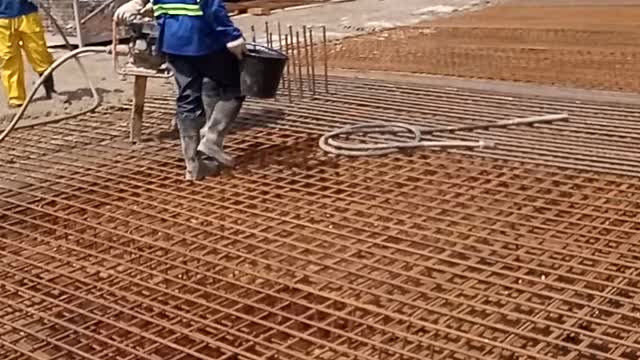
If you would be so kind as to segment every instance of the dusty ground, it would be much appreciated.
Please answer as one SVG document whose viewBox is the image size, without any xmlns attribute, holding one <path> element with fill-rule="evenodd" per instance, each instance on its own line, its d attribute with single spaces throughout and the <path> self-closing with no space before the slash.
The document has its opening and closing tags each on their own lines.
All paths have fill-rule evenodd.
<svg viewBox="0 0 640 360">
<path fill-rule="evenodd" d="M 640 92 L 640 79 L 636 76 L 640 70 L 638 39 L 640 35 L 640 1 L 550 1 L 526 0 L 489 8 L 477 12 L 421 24 L 417 26 L 399 28 L 346 40 L 336 46 L 331 57 L 331 64 L 341 68 L 422 73 L 488 79 L 521 81 L 543 84 L 606 90 Z"/>
<path fill-rule="evenodd" d="M 473 10 L 491 3 L 486 0 L 405 0 L 401 1 L 357 0 L 352 2 L 332 3 L 314 7 L 278 12 L 266 17 L 240 16 L 233 19 L 250 38 L 252 25 L 259 29 L 258 42 L 264 31 L 264 22 L 268 21 L 274 24 L 280 21 L 283 26 L 291 25 L 298 28 L 304 25 L 326 25 L 329 38 L 334 39 L 361 34 L 369 31 L 403 25 L 407 25 L 457 12 Z M 34 118 L 45 117 L 55 114 L 73 113 L 88 107 L 92 104 L 88 88 L 75 63 L 71 62 L 56 72 L 59 90 L 71 97 L 72 101 L 70 105 L 38 100 L 29 108 L 27 117 Z M 87 57 L 83 60 L 90 72 L 92 80 L 99 89 L 106 102 L 119 103 L 131 97 L 131 84 L 123 81 L 113 73 L 110 57 L 103 55 Z M 0 122 L 11 117 L 11 113 L 6 107 L 6 101 L 3 92 L 0 98 Z M 28 81 L 32 84 L 36 79 L 33 73 L 29 72 Z M 57 52 L 55 56 L 60 57 L 64 52 Z M 150 86 L 154 87 L 155 80 Z"/>
</svg>

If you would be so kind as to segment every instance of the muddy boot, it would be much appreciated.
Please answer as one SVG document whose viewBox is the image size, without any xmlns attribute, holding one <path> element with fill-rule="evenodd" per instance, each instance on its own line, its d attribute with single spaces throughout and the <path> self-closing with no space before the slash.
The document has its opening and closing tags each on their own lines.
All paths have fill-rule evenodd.
<svg viewBox="0 0 640 360">
<path fill-rule="evenodd" d="M 200 140 L 200 136 L 196 133 L 195 135 L 180 135 L 181 144 L 185 166 L 185 180 L 199 180 L 202 178 L 198 176 L 199 171 L 198 166 L 197 151 L 197 147 Z"/>
<path fill-rule="evenodd" d="M 203 132 L 204 135 L 198 147 L 198 151 L 209 157 L 213 158 L 221 164 L 227 166 L 233 166 L 233 159 L 224 153 L 223 146 L 224 142 L 224 138 L 230 126 L 236 119 L 241 108 L 244 98 L 239 97 L 226 100 L 221 100 L 216 104 L 211 117 L 207 123 Z"/>
<path fill-rule="evenodd" d="M 202 178 L 197 155 L 197 149 L 200 142 L 200 135 L 199 130 L 204 121 L 204 117 L 189 114 L 179 116 L 176 122 L 179 129 L 181 145 L 185 166 L 185 180 L 201 180 Z"/>
<path fill-rule="evenodd" d="M 64 103 L 68 102 L 68 98 L 62 95 L 58 94 L 56 90 L 55 89 L 54 79 L 52 75 L 48 75 L 44 80 L 42 84 L 43 87 L 45 91 L 45 98 L 48 100 L 55 100 Z"/>
<path fill-rule="evenodd" d="M 207 177 L 219 175 L 221 171 L 222 167 L 218 161 L 213 158 L 205 155 L 199 151 L 197 157 L 198 162 L 197 169 L 197 180 L 199 180 Z"/>
</svg>

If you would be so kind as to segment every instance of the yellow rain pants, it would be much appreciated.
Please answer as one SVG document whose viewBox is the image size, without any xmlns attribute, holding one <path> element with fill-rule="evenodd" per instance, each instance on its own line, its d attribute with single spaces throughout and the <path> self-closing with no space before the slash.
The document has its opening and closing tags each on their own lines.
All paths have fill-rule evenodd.
<svg viewBox="0 0 640 360">
<path fill-rule="evenodd" d="M 39 13 L 35 12 L 30 14 L 8 19 L 0 19 L 0 62 L 2 82 L 10 105 L 21 106 L 26 100 L 25 80 L 24 67 L 21 48 L 25 53 L 35 73 L 41 74 L 47 70 L 53 62 L 53 58 L 47 48 L 42 22 Z"/>
</svg>

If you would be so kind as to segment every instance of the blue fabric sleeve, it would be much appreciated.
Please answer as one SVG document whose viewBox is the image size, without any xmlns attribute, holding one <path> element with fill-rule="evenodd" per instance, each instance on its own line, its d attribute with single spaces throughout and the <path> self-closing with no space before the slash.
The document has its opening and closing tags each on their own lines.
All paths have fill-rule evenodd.
<svg viewBox="0 0 640 360">
<path fill-rule="evenodd" d="M 243 36 L 241 31 L 234 25 L 229 16 L 223 0 L 202 0 L 200 2 L 206 21 L 210 25 L 217 35 L 221 37 L 225 44 L 237 40 Z"/>
</svg>

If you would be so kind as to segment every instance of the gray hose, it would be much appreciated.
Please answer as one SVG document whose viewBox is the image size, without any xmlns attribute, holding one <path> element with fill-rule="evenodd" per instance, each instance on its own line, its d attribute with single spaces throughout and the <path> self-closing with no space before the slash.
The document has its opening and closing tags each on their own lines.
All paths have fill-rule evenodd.
<svg viewBox="0 0 640 360">
<path fill-rule="evenodd" d="M 326 152 L 336 155 L 349 156 L 374 156 L 390 154 L 399 150 L 422 147 L 427 148 L 493 147 L 494 143 L 485 141 L 422 141 L 422 134 L 428 134 L 480 130 L 495 128 L 505 128 L 510 126 L 539 124 L 568 119 L 568 114 L 558 114 L 517 119 L 485 124 L 435 128 L 427 128 L 401 123 L 371 123 L 349 126 L 326 134 L 319 141 L 320 148 Z M 357 144 L 338 141 L 335 137 L 356 134 L 395 134 L 400 130 L 409 131 L 413 136 L 413 140 L 405 142 L 393 142 L 370 144 Z"/>
<path fill-rule="evenodd" d="M 94 100 L 93 105 L 87 109 L 73 114 L 67 114 L 49 119 L 44 121 L 40 121 L 39 124 L 55 122 L 83 115 L 95 110 L 101 103 L 101 99 L 97 90 L 91 81 L 87 71 L 83 64 L 78 58 L 79 55 L 87 53 L 100 53 L 109 52 L 110 49 L 103 47 L 85 47 L 73 51 L 54 62 L 41 76 L 35 86 L 31 91 L 27 99 L 4 130 L 0 136 L 0 142 L 4 141 L 5 139 L 21 120 L 36 94 L 36 93 L 42 85 L 47 77 L 51 75 L 56 69 L 71 59 L 75 60 L 79 67 L 83 76 L 88 84 Z M 50 19 L 62 37 L 67 47 L 72 48 L 72 46 L 55 18 L 45 6 L 39 3 L 39 6 Z"/>
</svg>

